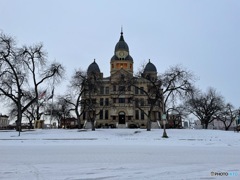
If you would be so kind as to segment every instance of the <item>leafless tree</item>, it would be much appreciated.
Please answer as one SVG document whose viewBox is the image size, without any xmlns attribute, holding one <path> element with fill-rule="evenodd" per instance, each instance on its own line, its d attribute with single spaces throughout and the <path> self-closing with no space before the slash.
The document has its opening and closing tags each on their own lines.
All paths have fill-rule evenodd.
<svg viewBox="0 0 240 180">
<path fill-rule="evenodd" d="M 163 93 L 164 99 L 164 104 L 165 112 L 166 112 L 168 108 L 173 108 L 177 102 L 178 101 L 185 98 L 190 94 L 192 93 L 193 89 L 193 85 L 196 78 L 195 77 L 193 73 L 178 65 L 171 67 L 162 74 L 161 73 L 160 78 L 162 82 Z"/>
<path fill-rule="evenodd" d="M 219 94 L 218 94 L 214 88 L 209 88 L 206 93 L 203 93 L 198 90 L 195 90 L 195 91 L 185 103 L 185 105 L 189 112 L 196 116 L 201 122 L 203 128 L 207 129 L 210 122 L 211 123 L 214 119 L 213 117 L 223 110 L 224 106 L 224 102 L 223 97 Z"/>
<path fill-rule="evenodd" d="M 81 117 L 84 111 L 81 111 L 80 113 L 81 102 L 81 98 L 83 94 L 85 89 L 84 90 L 84 85 L 87 81 L 87 76 L 86 72 L 83 71 L 79 69 L 74 72 L 74 74 L 71 79 L 69 87 L 69 92 L 65 97 L 65 101 L 72 106 L 72 109 L 75 113 L 77 118 L 78 128 L 79 130 L 82 126 L 81 125 Z M 81 105 L 84 106 L 84 104 Z"/>
<path fill-rule="evenodd" d="M 96 96 L 99 92 L 99 91 L 101 84 L 101 78 L 98 73 L 94 72 L 90 72 L 90 74 L 89 72 L 84 80 L 83 80 L 82 84 L 83 88 L 84 98 L 81 99 L 81 103 L 82 109 L 83 111 L 87 112 L 87 116 L 88 120 L 90 120 L 92 127 L 92 131 L 95 131 L 95 125 L 94 125 L 96 117 L 100 112 L 97 112 L 97 107 L 99 106 L 99 102 L 97 102 Z"/>
<path fill-rule="evenodd" d="M 193 89 L 193 84 L 195 80 L 195 76 L 189 71 L 185 69 L 180 66 L 176 65 L 177 66 L 170 67 L 167 71 L 162 74 L 155 77 L 150 74 L 144 74 L 144 65 L 136 75 L 137 78 L 142 78 L 143 80 L 144 81 L 148 83 L 148 88 L 147 90 L 141 89 L 140 88 L 136 82 L 130 84 L 136 88 L 139 88 L 148 98 L 149 109 L 148 112 L 144 112 L 148 118 L 147 128 L 148 132 L 151 128 L 150 125 L 152 120 L 151 119 L 151 114 L 154 108 L 159 107 L 157 108 L 161 109 L 161 112 L 165 113 L 170 112 L 168 111 L 176 106 L 177 102 L 187 97 L 187 95 L 191 94 L 191 93 Z M 141 106 L 138 106 L 142 111 Z"/>
<path fill-rule="evenodd" d="M 22 117 L 23 113 L 34 103 L 38 104 L 39 96 L 39 88 L 42 86 L 49 80 L 55 79 L 55 81 L 59 81 L 63 77 L 64 70 L 61 64 L 55 63 L 48 65 L 47 60 L 46 54 L 43 49 L 43 45 L 41 44 L 30 46 L 17 47 L 13 38 L 7 36 L 1 33 L 0 38 L 0 96 L 14 103 L 17 108 L 17 125 L 19 132 L 19 136 L 20 136 Z M 29 88 L 33 87 L 34 91 L 33 98 L 27 102 L 28 101 L 23 101 L 23 97 L 27 94 Z"/>
<path fill-rule="evenodd" d="M 161 81 L 160 79 L 149 76 L 142 73 L 141 76 L 136 78 L 135 76 L 131 82 L 131 86 L 137 89 L 143 94 L 147 97 L 145 102 L 144 103 L 144 99 L 140 99 L 134 98 L 133 101 L 135 102 L 135 106 L 142 112 L 145 114 L 148 119 L 147 120 L 147 131 L 150 131 L 151 129 L 151 122 L 153 121 L 152 116 L 153 111 L 157 109 L 162 109 L 162 105 L 163 97 L 161 86 Z M 145 81 L 147 84 L 147 89 L 142 88 L 138 83 L 138 81 L 140 78 L 140 81 Z M 145 107 L 146 105 L 149 107 L 147 111 L 146 111 Z"/>
<path fill-rule="evenodd" d="M 52 116 L 51 118 L 57 120 L 58 124 L 58 128 L 60 128 L 61 121 L 65 121 L 67 117 L 68 118 L 71 117 L 70 111 L 71 113 L 71 108 L 70 104 L 66 102 L 66 98 L 63 94 L 63 96 L 59 96 L 57 97 L 55 102 L 47 105 L 49 106 L 46 109 L 46 114 Z M 66 127 L 67 126 L 63 127 L 66 128 Z M 64 124 L 66 124 L 65 122 Z"/>
<path fill-rule="evenodd" d="M 238 116 L 238 110 L 234 110 L 234 106 L 232 104 L 228 103 L 223 107 L 223 108 L 217 115 L 212 118 L 220 121 L 223 122 L 224 126 L 226 131 L 229 130 L 229 129 L 234 121 L 235 121 Z"/>
</svg>

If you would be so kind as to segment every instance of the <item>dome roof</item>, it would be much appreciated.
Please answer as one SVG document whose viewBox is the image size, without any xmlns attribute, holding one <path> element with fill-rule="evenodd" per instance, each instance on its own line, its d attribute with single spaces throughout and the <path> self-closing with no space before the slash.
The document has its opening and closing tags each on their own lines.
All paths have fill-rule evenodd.
<svg viewBox="0 0 240 180">
<path fill-rule="evenodd" d="M 111 61 L 118 60 L 120 59 L 115 55 L 113 55 L 113 58 L 112 56 Z"/>
<path fill-rule="evenodd" d="M 133 61 L 133 58 L 129 55 L 124 59 Z"/>
<path fill-rule="evenodd" d="M 87 70 L 87 72 L 88 74 L 94 72 L 100 73 L 100 69 L 98 65 L 95 61 L 95 60 L 94 58 L 94 62 L 90 64 Z"/>
<path fill-rule="evenodd" d="M 112 56 L 111 61 L 117 60 L 121 60 L 115 55 L 113 55 L 113 58 Z M 123 60 L 128 60 L 133 61 L 133 58 L 129 55 Z"/>
<path fill-rule="evenodd" d="M 144 73 L 148 72 L 152 72 L 157 73 L 157 70 L 154 64 L 150 62 L 150 59 L 146 66 L 144 70 Z"/>
<path fill-rule="evenodd" d="M 115 52 L 119 50 L 124 50 L 128 52 L 129 52 L 129 48 L 127 44 L 124 40 L 123 36 L 123 32 L 121 32 L 121 35 L 119 41 L 116 45 L 115 48 Z"/>
</svg>

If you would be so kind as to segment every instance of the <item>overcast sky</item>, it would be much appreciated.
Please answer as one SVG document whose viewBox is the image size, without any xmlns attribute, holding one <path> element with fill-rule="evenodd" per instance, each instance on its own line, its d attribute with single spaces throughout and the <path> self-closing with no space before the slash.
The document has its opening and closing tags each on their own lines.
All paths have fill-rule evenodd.
<svg viewBox="0 0 240 180">
<path fill-rule="evenodd" d="M 67 70 L 66 80 L 62 86 L 58 86 L 57 92 L 61 93 L 65 91 L 64 87 L 75 69 L 79 68 L 86 70 L 89 64 L 95 59 L 105 76 L 109 76 L 110 72 L 110 60 L 113 55 L 115 46 L 119 39 L 122 25 L 125 40 L 129 46 L 130 54 L 134 60 L 134 70 L 137 71 L 141 64 L 145 63 L 150 59 L 155 65 L 159 73 L 161 73 L 171 66 L 179 64 L 193 72 L 199 79 L 195 85 L 204 91 L 210 86 L 216 88 L 225 98 L 226 102 L 231 102 L 236 108 L 240 108 L 240 13 L 240 0 L 167 0 L 163 1 L 159 0 L 0 0 L 0 31 L 16 38 L 19 45 L 31 45 L 35 43 L 42 42 L 48 54 L 49 60 L 55 60 L 63 64 Z"/>
</svg>

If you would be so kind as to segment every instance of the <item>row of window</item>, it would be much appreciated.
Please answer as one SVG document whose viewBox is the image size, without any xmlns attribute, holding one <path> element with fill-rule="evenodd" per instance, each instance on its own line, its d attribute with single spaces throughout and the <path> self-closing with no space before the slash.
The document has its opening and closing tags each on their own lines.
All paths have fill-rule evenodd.
<svg viewBox="0 0 240 180">
<path fill-rule="evenodd" d="M 100 110 L 99 117 L 100 120 L 106 119 L 107 121 L 109 118 L 109 111 L 107 110 L 103 111 L 105 110 Z M 144 120 L 144 111 L 135 110 L 135 119 L 137 120 L 142 119 L 140 120 Z M 87 119 L 86 118 L 86 113 L 83 113 L 83 120 Z M 116 120 L 116 116 L 113 116 L 113 120 Z M 131 116 L 128 116 L 128 120 L 131 120 Z"/>
<path fill-rule="evenodd" d="M 113 103 L 121 103 L 119 104 L 124 103 L 132 103 L 132 98 L 113 98 Z M 136 98 L 135 101 L 135 106 L 144 106 L 144 99 L 142 98 L 140 99 Z M 109 106 L 109 98 L 105 98 L 105 104 L 104 102 L 104 98 L 100 98 L 100 106 L 105 106 L 103 105 L 108 106 Z"/>
<path fill-rule="evenodd" d="M 123 92 L 127 91 L 131 91 L 131 86 L 127 86 L 119 85 L 117 90 L 117 86 L 115 85 L 113 85 L 113 90 L 114 92 L 118 91 Z M 100 89 L 100 94 L 104 95 L 102 94 L 104 94 L 108 95 L 109 93 L 109 87 L 107 87 L 101 86 Z M 139 87 L 141 88 L 135 87 L 135 94 L 144 94 L 144 87 Z"/>
<path fill-rule="evenodd" d="M 127 66 L 127 63 L 117 63 L 116 66 L 116 68 L 120 69 L 121 68 L 125 68 L 126 70 Z M 129 64 L 129 68 L 132 69 L 132 64 Z M 119 58 L 119 60 L 125 60 L 125 58 Z M 114 64 L 112 64 L 112 70 L 114 68 Z"/>
<path fill-rule="evenodd" d="M 135 111 L 135 119 L 137 120 L 142 119 L 140 120 L 144 120 L 144 111 L 140 110 L 142 111 L 136 110 Z M 102 110 L 100 110 L 99 117 L 100 121 L 101 120 L 103 119 L 104 111 Z M 107 110 L 105 110 L 105 119 L 108 120 L 109 116 L 109 111 Z M 132 117 L 128 116 L 128 120 L 131 120 L 131 118 Z M 115 118 L 114 119 L 115 121 Z"/>
<path fill-rule="evenodd" d="M 133 103 L 134 100 L 135 106 L 135 107 L 139 107 L 141 106 L 154 104 L 159 106 L 160 107 L 161 105 L 160 100 L 156 101 L 155 99 L 149 99 L 147 100 L 143 98 L 134 98 L 136 99 L 130 98 L 112 98 L 112 102 L 113 104 L 117 103 L 122 104 L 128 103 L 127 104 Z M 109 98 L 100 98 L 100 103 L 99 101 L 100 106 L 108 106 L 110 105 L 110 101 Z M 91 100 L 93 104 L 97 104 L 96 99 L 93 99 Z M 83 103 L 88 103 L 86 104 L 90 103 L 87 99 L 82 102 Z"/>
<path fill-rule="evenodd" d="M 143 99 L 145 98 L 135 98 L 135 105 L 136 107 L 143 106 L 147 104 L 149 104 L 147 105 L 151 104 L 151 100 L 148 100 L 147 102 Z M 113 98 L 113 103 L 132 103 L 133 99 L 132 101 L 132 98 Z M 109 106 L 109 98 L 100 98 L 100 106 Z M 160 101 L 157 102 L 160 107 Z"/>
</svg>

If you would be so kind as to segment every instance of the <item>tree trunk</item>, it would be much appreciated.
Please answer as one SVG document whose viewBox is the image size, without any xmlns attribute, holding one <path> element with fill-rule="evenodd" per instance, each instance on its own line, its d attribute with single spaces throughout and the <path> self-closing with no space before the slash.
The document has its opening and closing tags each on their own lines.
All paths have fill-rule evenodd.
<svg viewBox="0 0 240 180">
<path fill-rule="evenodd" d="M 81 129 L 81 121 L 80 116 L 77 116 L 78 129 Z"/>
<path fill-rule="evenodd" d="M 37 120 L 40 120 L 41 116 L 39 112 L 39 108 L 40 109 L 39 105 L 38 105 L 37 106 L 37 111 L 36 109 L 37 116 Z M 37 105 L 38 103 L 38 102 L 37 100 Z"/>
<path fill-rule="evenodd" d="M 95 131 L 94 120 L 91 120 L 92 130 L 93 131 Z"/>
<path fill-rule="evenodd" d="M 33 129 L 33 125 L 32 122 L 34 120 L 29 121 L 29 128 L 32 129 Z"/>
<path fill-rule="evenodd" d="M 205 129 L 208 129 L 208 122 L 205 122 Z"/>
<path fill-rule="evenodd" d="M 58 129 L 60 129 L 60 119 L 56 120 L 58 121 Z"/>
<path fill-rule="evenodd" d="M 20 133 L 22 129 L 21 127 L 22 115 L 21 110 L 18 110 L 18 112 L 16 124 L 16 130 L 19 131 L 19 135 L 20 137 Z"/>
<path fill-rule="evenodd" d="M 148 118 L 147 125 L 147 131 L 151 131 L 151 122 Z"/>
</svg>

